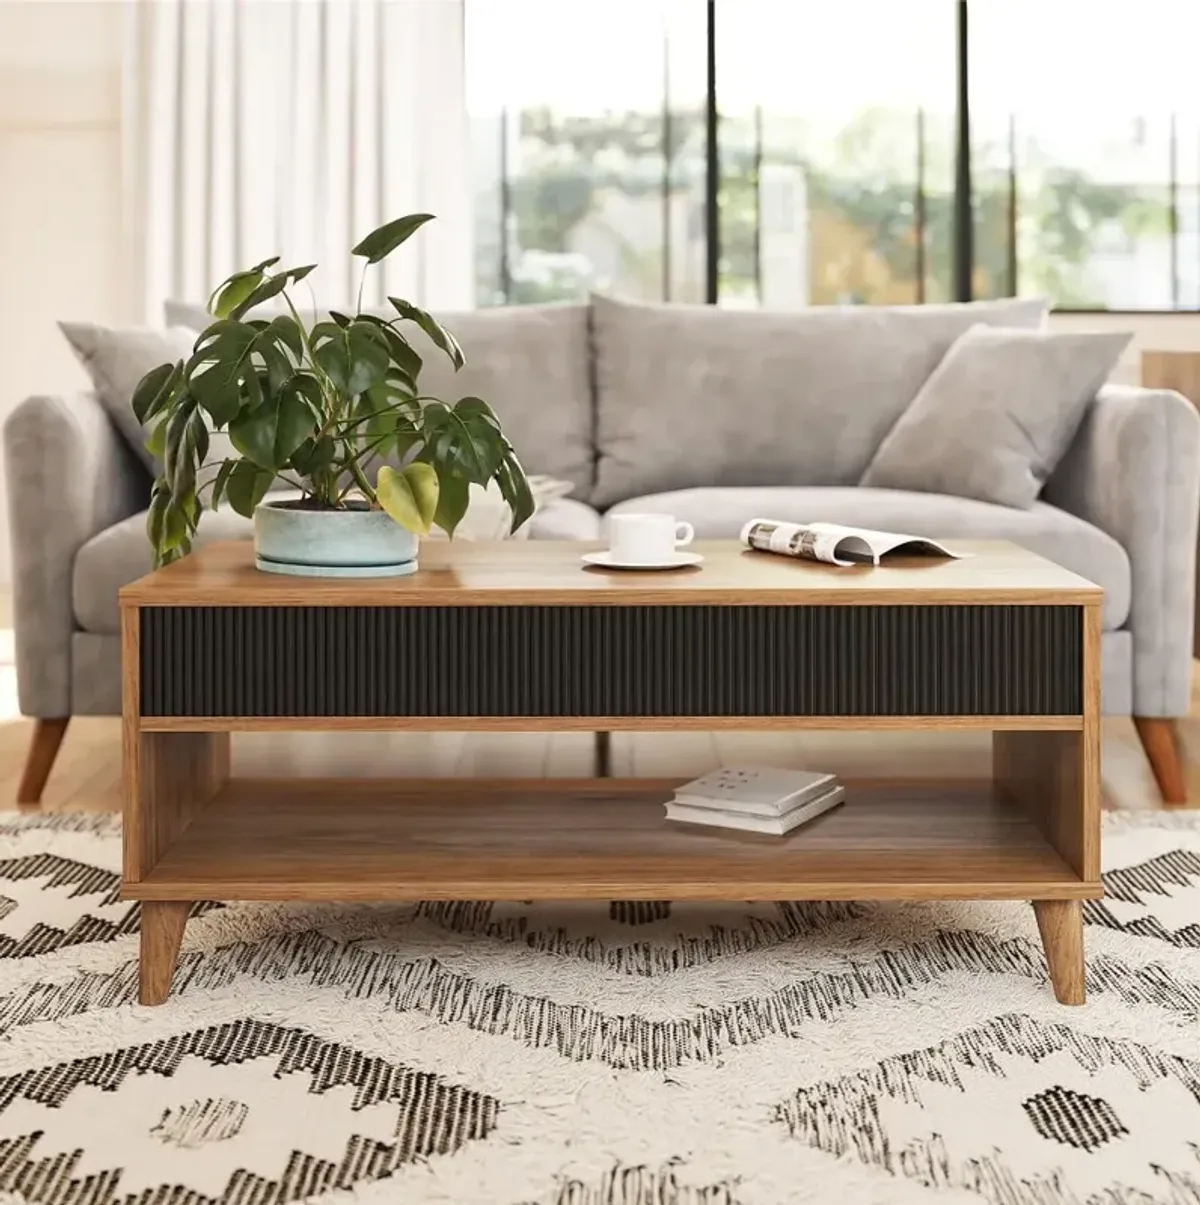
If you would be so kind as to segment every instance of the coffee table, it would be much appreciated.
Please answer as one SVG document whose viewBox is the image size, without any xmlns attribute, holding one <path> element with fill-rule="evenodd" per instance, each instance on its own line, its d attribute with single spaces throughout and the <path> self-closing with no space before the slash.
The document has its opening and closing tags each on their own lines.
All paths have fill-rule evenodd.
<svg viewBox="0 0 1200 1205">
<path fill-rule="evenodd" d="M 297 579 L 257 572 L 250 543 L 213 544 L 121 591 L 124 650 L 124 897 L 142 901 L 140 1000 L 157 1004 L 167 996 L 189 909 L 198 900 L 629 899 L 1012 899 L 1033 901 L 1056 998 L 1067 1004 L 1085 999 L 1081 900 L 1100 896 L 1099 667 L 1101 589 L 1061 568 L 1007 544 L 958 544 L 971 558 L 840 569 L 744 550 L 734 543 L 698 543 L 704 566 L 666 573 L 626 573 L 582 568 L 580 543 L 425 543 L 413 577 L 364 581 Z M 627 730 L 730 729 L 986 729 L 994 732 L 992 777 L 976 781 L 850 781 L 845 805 L 783 839 L 668 824 L 661 809 L 676 780 L 240 780 L 230 777 L 230 733 L 269 730 Z"/>
</svg>

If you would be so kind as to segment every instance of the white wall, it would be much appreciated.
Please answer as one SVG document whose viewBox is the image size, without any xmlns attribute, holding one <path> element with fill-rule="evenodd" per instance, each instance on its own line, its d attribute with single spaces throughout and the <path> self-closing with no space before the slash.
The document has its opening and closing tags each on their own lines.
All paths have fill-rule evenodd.
<svg viewBox="0 0 1200 1205">
<path fill-rule="evenodd" d="M 128 314 L 130 281 L 123 269 L 121 201 L 121 50 L 124 8 L 120 0 L 0 0 L 0 243 L 0 421 L 28 393 L 74 390 L 87 380 L 55 326 L 57 318 L 119 322 Z M 7 516 L 0 524 L 0 583 L 9 581 Z M 4 487 L 0 463 L 0 495 Z"/>
</svg>

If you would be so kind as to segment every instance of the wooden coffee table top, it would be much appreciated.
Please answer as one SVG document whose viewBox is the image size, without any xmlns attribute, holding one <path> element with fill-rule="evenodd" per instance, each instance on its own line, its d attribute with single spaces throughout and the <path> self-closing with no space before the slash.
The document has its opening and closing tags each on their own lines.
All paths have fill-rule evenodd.
<svg viewBox="0 0 1200 1205">
<path fill-rule="evenodd" d="M 304 579 L 257 571 L 251 541 L 214 543 L 121 589 L 121 603 L 134 606 L 345 606 L 579 604 L 593 605 L 782 604 L 800 605 L 969 604 L 1041 604 L 1100 605 L 1101 588 L 1047 560 L 1007 542 L 949 541 L 954 550 L 973 554 L 966 559 L 910 558 L 889 561 L 883 566 L 837 567 L 747 550 L 735 541 L 700 541 L 691 546 L 706 557 L 702 566 L 678 570 L 633 572 L 582 566 L 580 554 L 604 544 L 532 540 L 484 542 L 425 541 L 420 547 L 418 573 L 406 577 L 370 579 Z"/>
</svg>

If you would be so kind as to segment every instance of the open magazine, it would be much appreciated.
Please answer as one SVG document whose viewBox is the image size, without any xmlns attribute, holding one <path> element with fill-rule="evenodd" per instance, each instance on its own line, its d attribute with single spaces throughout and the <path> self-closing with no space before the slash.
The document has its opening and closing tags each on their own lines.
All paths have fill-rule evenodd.
<svg viewBox="0 0 1200 1205">
<path fill-rule="evenodd" d="M 906 556 L 935 556 L 958 558 L 966 554 L 954 552 L 936 541 L 910 535 L 818 522 L 798 524 L 758 517 L 747 523 L 741 531 L 741 540 L 748 548 L 844 566 L 864 563 L 878 565 L 885 556 L 893 553 Z"/>
</svg>

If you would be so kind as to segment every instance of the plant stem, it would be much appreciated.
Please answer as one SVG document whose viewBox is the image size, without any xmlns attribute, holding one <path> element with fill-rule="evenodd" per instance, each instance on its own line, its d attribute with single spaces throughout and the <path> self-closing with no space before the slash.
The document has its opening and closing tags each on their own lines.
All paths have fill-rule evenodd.
<svg viewBox="0 0 1200 1205">
<path fill-rule="evenodd" d="M 372 507 L 378 506 L 378 502 L 376 494 L 356 458 L 350 461 L 349 468 L 357 484 Z"/>
<path fill-rule="evenodd" d="M 362 310 L 362 300 L 367 268 L 370 266 L 369 261 L 365 261 L 363 265 L 356 301 L 356 314 L 361 314 Z"/>
</svg>

